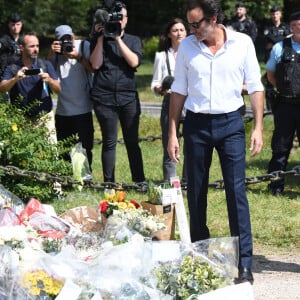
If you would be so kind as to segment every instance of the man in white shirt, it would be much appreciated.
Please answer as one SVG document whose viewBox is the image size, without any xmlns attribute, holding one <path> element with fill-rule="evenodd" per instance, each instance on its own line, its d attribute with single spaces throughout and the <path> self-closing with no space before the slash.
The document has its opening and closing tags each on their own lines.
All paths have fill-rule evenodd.
<svg viewBox="0 0 300 300">
<path fill-rule="evenodd" d="M 251 156 L 255 156 L 261 151 L 263 144 L 262 134 L 263 124 L 263 112 L 264 102 L 260 71 L 253 43 L 250 37 L 244 34 L 228 30 L 222 25 L 223 15 L 219 2 L 215 0 L 188 0 L 187 5 L 187 18 L 190 29 L 191 35 L 182 41 L 177 56 L 175 70 L 175 80 L 171 88 L 169 135 L 168 153 L 174 161 L 179 162 L 179 145 L 176 130 L 183 104 L 187 111 L 187 115 L 183 125 L 184 144 L 186 156 L 188 181 L 187 194 L 190 216 L 190 229 L 192 242 L 209 238 L 210 234 L 206 222 L 207 197 L 209 178 L 209 172 L 214 148 L 218 153 L 223 174 L 227 203 L 230 230 L 232 236 L 239 236 L 239 273 L 238 282 L 253 281 L 253 276 L 251 271 L 252 261 L 252 238 L 249 208 L 245 190 L 245 136 L 243 120 L 239 110 L 243 105 L 243 99 L 241 95 L 243 83 L 247 86 L 255 121 L 250 143 Z"/>
</svg>

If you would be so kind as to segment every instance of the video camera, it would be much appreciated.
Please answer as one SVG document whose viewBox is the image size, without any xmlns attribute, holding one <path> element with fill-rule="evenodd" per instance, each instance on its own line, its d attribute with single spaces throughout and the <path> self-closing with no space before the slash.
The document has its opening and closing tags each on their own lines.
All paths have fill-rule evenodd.
<svg viewBox="0 0 300 300">
<path fill-rule="evenodd" d="M 113 37 L 120 36 L 121 32 L 121 24 L 118 22 L 123 19 L 122 8 L 123 7 L 122 2 L 116 1 L 112 1 L 106 0 L 104 9 L 99 9 L 95 12 L 94 17 L 93 30 L 95 31 L 95 25 L 100 24 L 104 25 L 103 26 L 103 30 L 104 36 L 109 37 Z M 94 34 L 97 34 L 97 32 L 94 32 Z"/>
</svg>

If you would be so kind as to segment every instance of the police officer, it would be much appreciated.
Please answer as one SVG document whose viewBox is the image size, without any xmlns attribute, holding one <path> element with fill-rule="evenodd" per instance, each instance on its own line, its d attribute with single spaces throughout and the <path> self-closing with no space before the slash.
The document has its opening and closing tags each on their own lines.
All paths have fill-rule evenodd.
<svg viewBox="0 0 300 300">
<path fill-rule="evenodd" d="M 273 110 L 274 118 L 274 129 L 271 146 L 272 148 L 272 157 L 269 163 L 268 172 L 279 171 L 285 171 L 288 162 L 288 158 L 293 145 L 293 139 L 296 131 L 299 142 L 300 140 L 300 53 L 300 9 L 290 15 L 290 29 L 293 35 L 275 44 L 271 50 L 269 59 L 266 64 L 267 76 L 269 81 L 277 90 L 278 94 L 275 109 Z M 274 195 L 280 195 L 284 189 L 284 177 L 282 179 L 274 181 L 269 184 L 269 191 Z"/>
<path fill-rule="evenodd" d="M 265 43 L 265 61 L 267 61 L 269 57 L 269 54 L 274 44 L 282 40 L 291 33 L 289 26 L 285 23 L 281 21 L 282 15 L 282 13 L 279 5 L 274 5 L 270 10 L 271 19 L 264 29 Z"/>
<path fill-rule="evenodd" d="M 282 14 L 279 5 L 274 5 L 270 10 L 271 18 L 269 22 L 264 29 L 265 45 L 265 62 L 267 62 L 271 50 L 274 44 L 282 40 L 286 37 L 291 33 L 290 29 L 288 25 L 281 21 Z M 272 85 L 265 77 L 265 90 L 266 106 L 268 111 L 272 110 L 272 105 L 275 100 L 274 98 L 276 94 Z"/>
<path fill-rule="evenodd" d="M 17 62 L 21 58 L 21 54 L 18 43 L 21 33 L 23 24 L 22 23 L 20 15 L 17 13 L 12 13 L 8 19 L 8 32 L 1 37 L 0 42 L 0 76 L 2 77 L 5 67 L 10 64 Z"/>
<path fill-rule="evenodd" d="M 257 35 L 257 27 L 255 22 L 249 18 L 247 16 L 247 10 L 245 4 L 242 2 L 238 2 L 236 5 L 236 14 L 227 24 L 227 26 L 232 28 L 233 30 L 244 33 L 250 36 L 253 42 L 255 42 Z"/>
</svg>

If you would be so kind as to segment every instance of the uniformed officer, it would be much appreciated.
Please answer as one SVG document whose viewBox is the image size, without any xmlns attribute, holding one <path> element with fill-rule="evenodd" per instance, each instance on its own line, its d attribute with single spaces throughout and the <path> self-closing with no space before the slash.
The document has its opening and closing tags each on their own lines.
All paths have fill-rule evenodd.
<svg viewBox="0 0 300 300">
<path fill-rule="evenodd" d="M 14 63 L 20 59 L 21 54 L 18 43 L 22 29 L 23 24 L 22 23 L 20 15 L 17 13 L 12 13 L 8 19 L 8 32 L 0 38 L 0 77 L 4 71 L 5 67 L 9 64 Z"/>
<path fill-rule="evenodd" d="M 282 40 L 291 33 L 289 26 L 285 23 L 281 21 L 282 15 L 281 9 L 280 9 L 279 5 L 274 5 L 270 10 L 271 19 L 264 29 L 264 35 L 266 40 L 265 45 L 265 61 L 267 61 L 269 56 L 269 54 L 274 44 Z"/>
<path fill-rule="evenodd" d="M 290 27 L 286 23 L 282 22 L 281 23 L 282 13 L 279 5 L 274 5 L 270 10 L 271 19 L 264 29 L 265 43 L 265 62 L 267 62 L 271 50 L 274 44 L 282 40 L 286 37 L 291 34 Z M 268 111 L 271 111 L 273 103 L 275 100 L 274 98 L 276 94 L 272 85 L 265 76 L 265 90 L 266 106 Z"/>
<path fill-rule="evenodd" d="M 268 170 L 269 173 L 276 171 L 285 171 L 288 163 L 289 155 L 293 145 L 293 139 L 296 132 L 298 140 L 300 142 L 300 79 L 300 10 L 291 14 L 290 19 L 290 28 L 293 34 L 289 37 L 275 44 L 272 48 L 269 59 L 266 65 L 268 79 L 273 86 L 277 88 L 278 94 L 275 108 L 273 112 L 274 116 L 274 130 L 272 138 L 272 157 L 269 163 Z M 274 195 L 280 195 L 284 189 L 285 180 L 282 178 L 270 183 L 269 188 L 270 192 Z"/>
<path fill-rule="evenodd" d="M 236 5 L 236 14 L 227 24 L 227 26 L 232 28 L 233 30 L 244 33 L 250 36 L 253 42 L 255 42 L 257 35 L 257 27 L 255 22 L 249 18 L 247 16 L 247 10 L 245 4 L 242 2 L 238 2 Z"/>
</svg>

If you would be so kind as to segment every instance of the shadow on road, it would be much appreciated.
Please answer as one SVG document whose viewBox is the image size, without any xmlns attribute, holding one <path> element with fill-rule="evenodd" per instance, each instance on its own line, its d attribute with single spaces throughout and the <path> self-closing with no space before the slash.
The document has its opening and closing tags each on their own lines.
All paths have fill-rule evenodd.
<svg viewBox="0 0 300 300">
<path fill-rule="evenodd" d="M 262 255 L 254 255 L 253 268 L 254 273 L 259 273 L 267 271 L 274 272 L 285 272 L 300 273 L 300 256 L 297 256 L 295 262 L 293 262 L 285 261 L 285 256 L 282 256 L 282 260 L 278 260 L 279 256 L 278 258 L 274 258 L 274 261 L 272 258 L 268 258 Z"/>
</svg>

